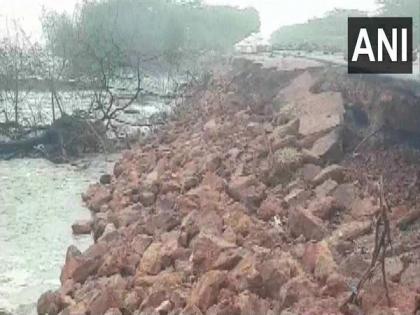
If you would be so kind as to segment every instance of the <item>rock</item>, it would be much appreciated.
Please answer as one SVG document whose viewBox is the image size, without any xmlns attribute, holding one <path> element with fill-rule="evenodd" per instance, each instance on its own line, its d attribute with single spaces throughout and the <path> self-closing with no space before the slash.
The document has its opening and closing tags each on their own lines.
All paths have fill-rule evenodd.
<svg viewBox="0 0 420 315">
<path fill-rule="evenodd" d="M 351 216 L 356 220 L 362 221 L 368 219 L 372 217 L 380 210 L 378 205 L 376 204 L 372 198 L 363 198 L 365 199 L 356 198 L 351 205 Z"/>
<path fill-rule="evenodd" d="M 176 208 L 176 194 L 172 193 L 167 194 L 167 193 L 160 192 L 160 193 L 157 197 L 155 205 L 155 209 L 156 213 L 173 213 Z"/>
<path fill-rule="evenodd" d="M 135 286 L 145 288 L 149 288 L 149 293 L 152 291 L 165 291 L 167 294 L 167 291 L 174 290 L 181 286 L 184 279 L 184 274 L 181 272 L 176 272 L 164 271 L 156 275 L 145 275 L 140 273 L 135 276 L 134 282 Z M 161 301 L 154 307 L 156 307 L 163 301 Z"/>
<path fill-rule="evenodd" d="M 352 315 L 365 315 L 365 313 L 361 310 L 359 306 L 351 304 L 348 304 L 344 310 L 342 311 L 345 311 L 345 314 Z"/>
<path fill-rule="evenodd" d="M 222 251 L 236 248 L 236 245 L 228 242 L 221 238 L 217 237 L 213 235 L 200 234 L 194 241 L 192 245 L 192 256 L 191 260 L 193 264 L 193 270 L 195 274 L 201 274 L 209 271 L 217 260 Z"/>
<path fill-rule="evenodd" d="M 328 239 L 329 244 L 335 244 L 341 241 L 353 241 L 360 237 L 369 233 L 372 229 L 372 222 L 368 221 L 360 222 L 355 221 L 343 224 L 337 227 L 337 228 Z"/>
<path fill-rule="evenodd" d="M 211 119 L 203 126 L 204 130 L 205 136 L 209 138 L 218 134 L 218 131 L 219 127 L 215 119 Z"/>
<path fill-rule="evenodd" d="M 65 263 L 66 261 L 66 263 L 71 259 L 82 255 L 80 251 L 76 246 L 72 245 L 70 245 L 67 250 L 66 257 Z"/>
<path fill-rule="evenodd" d="M 156 168 L 145 177 L 143 184 L 144 189 L 147 191 L 153 192 L 154 193 L 158 192 L 160 185 L 160 172 L 158 168 L 160 167 L 156 166 Z"/>
<path fill-rule="evenodd" d="M 112 309 L 119 308 L 118 298 L 115 293 L 110 288 L 106 288 L 102 290 L 96 290 L 92 296 L 89 300 L 87 304 L 87 313 L 91 315 L 103 315 L 108 311 Z"/>
<path fill-rule="evenodd" d="M 320 185 L 315 188 L 315 193 L 318 198 L 320 198 L 328 196 L 337 188 L 338 184 L 338 183 L 330 179 L 328 179 Z"/>
<path fill-rule="evenodd" d="M 156 275 L 165 267 L 161 251 L 163 244 L 158 242 L 154 242 L 148 247 L 144 253 L 139 265 L 139 271 L 147 274 Z"/>
<path fill-rule="evenodd" d="M 109 221 L 110 221 L 114 224 L 116 228 L 126 227 L 137 222 L 142 218 L 142 214 L 140 210 L 142 209 L 142 207 L 137 205 L 138 206 L 134 205 L 119 210 L 116 212 L 114 211 L 110 216 Z"/>
<path fill-rule="evenodd" d="M 122 160 L 118 161 L 117 161 L 114 166 L 113 173 L 116 178 L 120 177 L 124 172 L 125 168 L 125 166 Z"/>
<path fill-rule="evenodd" d="M 239 250 L 237 249 L 228 249 L 228 250 L 221 252 L 217 259 L 213 264 L 211 268 L 213 270 L 231 270 L 239 263 L 242 258 L 242 256 Z"/>
<path fill-rule="evenodd" d="M 310 243 L 306 245 L 304 254 L 302 260 L 303 265 L 307 271 L 314 274 L 316 279 L 322 282 L 325 282 L 327 277 L 332 273 L 336 271 L 337 267 L 327 242 L 323 241 L 318 243 Z"/>
<path fill-rule="evenodd" d="M 186 213 L 191 212 L 189 211 L 200 209 L 200 211 L 205 212 L 215 211 L 218 212 L 220 211 L 220 204 L 221 192 L 213 187 L 210 186 L 203 183 L 203 184 L 191 190 L 182 196 L 182 197 L 190 199 L 188 201 L 189 205 L 186 205 L 186 207 L 183 207 L 182 202 L 180 206 L 182 210 Z"/>
<path fill-rule="evenodd" d="M 85 315 L 87 312 L 87 308 L 86 304 L 82 302 L 83 303 L 80 303 L 66 307 L 63 311 L 58 314 L 60 315 Z"/>
<path fill-rule="evenodd" d="M 322 314 L 337 315 L 346 314 L 351 315 L 347 313 L 343 313 L 340 309 L 340 301 L 343 300 L 343 296 L 338 299 L 327 297 L 316 296 L 318 297 L 310 297 L 304 298 L 300 300 L 294 305 L 293 310 L 295 310 L 297 314 Z"/>
<path fill-rule="evenodd" d="M 136 267 L 140 260 L 141 256 L 135 253 L 129 252 L 130 247 L 121 246 L 112 248 L 103 259 L 103 264 L 98 268 L 97 275 L 101 277 L 105 276 L 109 277 L 115 274 L 122 274 L 126 276 L 130 275 L 134 275 L 136 271 Z"/>
<path fill-rule="evenodd" d="M 303 178 L 306 182 L 310 182 L 320 173 L 322 169 L 320 166 L 313 164 L 305 164 L 302 169 L 302 174 Z"/>
<path fill-rule="evenodd" d="M 245 213 L 246 210 L 239 204 L 234 204 L 226 213 L 223 218 L 225 225 L 230 227 L 233 229 L 234 233 L 239 234 L 245 237 L 250 234 L 251 231 L 255 229 L 254 227 L 255 225 L 251 217 Z"/>
<path fill-rule="evenodd" d="M 82 220 L 75 222 L 72 226 L 72 230 L 74 235 L 79 235 L 90 234 L 92 231 L 92 221 L 90 220 Z"/>
<path fill-rule="evenodd" d="M 139 235 L 135 236 L 131 244 L 131 248 L 133 249 L 135 253 L 142 256 L 146 250 L 153 241 L 153 238 L 150 236 L 146 235 L 142 234 L 144 235 Z"/>
<path fill-rule="evenodd" d="M 79 283 L 84 283 L 88 277 L 96 272 L 102 263 L 102 259 L 94 257 L 76 256 L 78 257 L 72 257 L 64 266 L 61 273 L 60 279 L 63 284 L 67 279 L 71 279 Z"/>
<path fill-rule="evenodd" d="M 206 315 L 241 315 L 241 311 L 237 305 L 234 305 L 228 302 L 221 302 L 220 304 L 214 305 L 207 310 Z"/>
<path fill-rule="evenodd" d="M 140 201 L 143 206 L 147 207 L 152 206 L 155 202 L 155 198 L 156 198 L 154 193 L 149 191 L 145 191 L 141 193 L 140 194 Z"/>
<path fill-rule="evenodd" d="M 101 236 L 99 237 L 98 242 L 111 242 L 119 238 L 120 235 L 115 226 L 113 223 L 108 223 L 105 227 L 103 232 Z"/>
<path fill-rule="evenodd" d="M 311 191 L 303 189 L 298 188 L 293 190 L 284 198 L 284 202 L 289 206 L 287 207 L 295 207 L 299 205 L 302 205 L 311 195 Z"/>
<path fill-rule="evenodd" d="M 272 136 L 274 140 L 279 139 L 285 138 L 287 136 L 295 136 L 297 135 L 299 130 L 300 121 L 299 119 L 290 120 L 287 124 L 276 127 L 273 131 Z"/>
<path fill-rule="evenodd" d="M 109 309 L 104 315 L 122 315 L 121 311 L 120 310 L 116 308 L 111 308 L 113 309 Z"/>
<path fill-rule="evenodd" d="M 260 260 L 255 257 L 254 255 L 248 254 L 241 260 L 237 266 L 233 269 L 229 275 L 229 287 L 233 287 L 236 291 L 241 292 L 247 290 L 256 293 L 260 292 L 263 286 L 263 279 L 258 269 L 258 265 L 260 264 Z"/>
<path fill-rule="evenodd" d="M 230 243 L 234 244 L 238 244 L 238 235 L 234 232 L 232 227 L 228 226 L 223 232 L 223 236 L 222 234 L 223 239 Z"/>
<path fill-rule="evenodd" d="M 342 114 L 335 110 L 332 112 L 326 113 L 322 112 L 318 113 L 311 113 L 302 115 L 300 120 L 300 124 L 299 133 L 305 136 L 309 135 L 316 134 L 330 130 L 335 127 L 340 125 L 342 121 Z"/>
<path fill-rule="evenodd" d="M 265 197 L 265 192 L 266 186 L 260 183 L 252 176 L 242 176 L 240 177 L 233 178 L 229 184 L 227 191 L 230 197 L 236 201 L 241 202 L 246 205 L 254 206 L 258 207 L 262 201 Z"/>
<path fill-rule="evenodd" d="M 328 276 L 337 271 L 337 266 L 332 255 L 330 250 L 326 247 L 325 251 L 320 252 L 317 259 L 315 264 L 315 268 L 314 272 L 315 278 L 323 283 L 327 280 Z"/>
<path fill-rule="evenodd" d="M 197 306 L 193 305 L 188 305 L 181 311 L 180 315 L 203 315 L 203 314 L 199 308 Z"/>
<path fill-rule="evenodd" d="M 282 286 L 292 278 L 296 277 L 297 275 L 301 273 L 301 269 L 297 261 L 290 256 L 286 254 L 284 255 L 263 261 L 261 264 L 257 265 L 257 269 L 261 276 L 262 280 L 263 287 L 261 290 L 260 294 L 262 297 L 276 299 L 278 298 L 278 294 Z"/>
<path fill-rule="evenodd" d="M 162 261 L 163 261 L 165 266 L 170 265 L 175 265 L 175 260 L 188 260 L 191 254 L 191 250 L 183 248 L 178 242 L 178 238 L 179 232 L 173 232 L 166 235 L 162 237 L 163 244 L 161 250 Z"/>
<path fill-rule="evenodd" d="M 167 300 L 167 301 L 162 302 L 162 304 L 158 307 L 156 309 L 157 314 L 162 315 L 167 315 L 172 310 L 173 306 L 171 302 Z"/>
<path fill-rule="evenodd" d="M 333 194 L 333 196 L 336 200 L 338 205 L 343 209 L 349 209 L 353 206 L 352 205 L 356 198 L 356 189 L 354 185 L 352 184 L 340 184 L 335 190 Z"/>
<path fill-rule="evenodd" d="M 233 148 L 227 151 L 225 157 L 234 161 L 236 161 L 241 154 L 243 153 L 242 150 L 241 150 L 236 147 Z"/>
<path fill-rule="evenodd" d="M 89 197 L 85 201 L 87 202 L 87 206 L 91 211 L 96 212 L 100 212 L 102 206 L 111 201 L 112 197 L 111 193 L 109 189 L 103 186 L 94 185 L 90 188 L 90 192 L 88 192 Z"/>
<path fill-rule="evenodd" d="M 58 315 L 62 308 L 59 295 L 53 291 L 49 291 L 43 294 L 42 294 L 38 301 L 37 306 L 37 313 L 40 315 Z"/>
<path fill-rule="evenodd" d="M 202 276 L 194 287 L 191 293 L 189 304 L 197 306 L 202 312 L 206 312 L 209 307 L 217 303 L 218 294 L 222 286 L 226 279 L 226 272 L 218 271 L 210 271 Z"/>
<path fill-rule="evenodd" d="M 200 214 L 197 218 L 197 223 L 200 228 L 200 232 L 207 234 L 218 235 L 222 234 L 224 226 L 224 222 L 223 219 L 220 214 L 215 211 L 210 211 Z"/>
<path fill-rule="evenodd" d="M 306 277 L 302 275 L 303 276 L 296 277 L 288 281 L 281 289 L 279 295 L 280 304 L 282 309 L 286 309 L 291 307 L 297 302 L 302 299 L 314 296 L 317 290 L 317 286 Z"/>
<path fill-rule="evenodd" d="M 329 179 L 336 181 L 336 182 L 341 184 L 344 179 L 345 168 L 341 166 L 337 165 L 333 165 L 329 166 L 322 170 L 312 181 L 312 185 L 315 186 L 319 185 Z"/>
<path fill-rule="evenodd" d="M 333 297 L 337 297 L 341 295 L 341 294 L 350 290 L 347 279 L 342 275 L 338 273 L 334 272 L 328 276 L 326 280 L 325 286 L 322 291 L 323 296 L 324 295 L 328 295 Z"/>
<path fill-rule="evenodd" d="M 224 192 L 226 187 L 226 180 L 216 174 L 211 172 L 208 172 L 203 175 L 202 184 L 202 185 L 218 192 Z"/>
<path fill-rule="evenodd" d="M 308 240 L 320 240 L 326 235 L 327 231 L 320 219 L 311 214 L 308 210 L 299 207 L 297 208 L 290 208 L 289 210 L 288 223 L 289 229 L 291 233 L 294 237 L 298 237 L 302 235 Z"/>
<path fill-rule="evenodd" d="M 389 218 L 391 222 L 395 225 L 395 223 L 397 223 L 402 219 L 408 215 L 410 214 L 410 210 L 407 206 L 401 205 L 402 206 L 392 207 L 391 209 L 391 213 L 389 214 Z"/>
<path fill-rule="evenodd" d="M 418 261 L 413 261 L 408 267 L 402 274 L 400 283 L 405 286 L 414 287 L 419 283 L 420 283 L 420 262 Z M 420 306 L 420 296 L 419 298 L 419 308 Z"/>
<path fill-rule="evenodd" d="M 172 230 L 180 224 L 180 220 L 177 215 L 173 212 L 162 212 L 155 215 L 150 216 L 146 221 L 144 225 L 145 231 L 150 235 L 158 235 L 164 232 L 168 232 Z"/>
<path fill-rule="evenodd" d="M 205 171 L 208 172 L 216 172 L 222 164 L 222 158 L 219 154 L 215 153 L 211 154 L 209 154 L 209 155 L 205 157 L 204 168 Z"/>
<path fill-rule="evenodd" d="M 108 185 L 111 184 L 112 178 L 113 177 L 109 174 L 105 174 L 100 176 L 100 184 L 104 185 Z"/>
<path fill-rule="evenodd" d="M 108 215 L 105 213 L 95 213 L 93 217 L 92 229 L 94 241 L 96 241 L 100 238 L 104 231 L 106 226 L 108 223 Z"/>
<path fill-rule="evenodd" d="M 315 155 L 310 151 L 306 149 L 302 149 L 301 151 L 302 163 L 304 164 L 308 163 L 317 165 L 321 165 L 322 163 L 322 162 L 319 157 Z"/>
<path fill-rule="evenodd" d="M 339 133 L 337 130 L 334 130 L 322 137 L 317 140 L 312 147 L 311 152 L 313 154 L 321 159 L 325 161 L 332 162 L 337 162 L 342 157 L 343 153 L 342 145 Z"/>
<path fill-rule="evenodd" d="M 407 230 L 407 228 L 418 220 L 420 219 L 420 209 L 416 208 L 411 210 L 403 216 L 399 218 L 400 219 L 396 222 L 396 226 L 401 230 Z"/>
<path fill-rule="evenodd" d="M 319 218 L 324 220 L 328 220 L 332 218 L 335 214 L 341 210 L 341 209 L 337 202 L 335 198 L 331 197 L 324 197 L 326 198 L 317 199 L 310 203 L 308 207 L 308 210 L 314 215 Z"/>
<path fill-rule="evenodd" d="M 187 305 L 187 300 L 189 292 L 190 294 L 190 289 L 180 289 L 178 286 L 177 290 L 175 290 L 171 293 L 170 298 L 170 299 L 174 306 L 174 310 L 172 312 L 175 314 L 179 314 L 182 309 Z"/>
<path fill-rule="evenodd" d="M 170 180 L 162 182 L 160 190 L 160 193 L 164 195 L 170 193 L 176 192 L 180 192 L 181 190 L 181 185 L 177 182 L 173 180 Z"/>
<path fill-rule="evenodd" d="M 271 220 L 274 216 L 279 215 L 284 215 L 285 211 L 282 205 L 282 203 L 280 199 L 273 197 L 267 197 L 269 198 L 265 199 L 259 208 L 257 212 L 257 214 L 258 218 L 262 220 L 267 221 Z"/>
<path fill-rule="evenodd" d="M 364 274 L 369 267 L 370 261 L 366 259 L 365 259 L 359 254 L 351 254 L 348 256 L 340 263 L 339 268 L 340 273 L 346 276 L 356 279 L 360 279 Z"/>
<path fill-rule="evenodd" d="M 361 307 L 365 314 L 390 314 L 395 315 L 404 314 L 413 314 L 413 312 L 416 308 L 415 301 L 416 303 L 416 291 L 392 282 L 388 280 L 388 287 L 390 298 L 392 302 L 392 309 L 389 308 L 385 296 L 385 291 L 382 279 L 378 278 L 378 279 L 371 281 L 367 283 L 360 298 L 361 303 Z"/>
<path fill-rule="evenodd" d="M 272 148 L 274 152 L 287 147 L 296 147 L 297 145 L 297 137 L 293 135 L 288 135 L 283 138 L 277 138 L 273 139 L 272 146 Z"/>
<path fill-rule="evenodd" d="M 258 297 L 257 295 L 250 293 L 245 292 L 245 293 L 240 294 L 237 299 L 237 304 L 240 310 L 240 315 L 244 315 L 269 314 L 270 307 L 270 303 L 269 302 Z"/>
<path fill-rule="evenodd" d="M 193 237 L 197 235 L 200 231 L 198 224 L 199 216 L 198 211 L 194 210 L 184 217 L 181 224 L 181 232 L 179 240 L 180 244 L 185 247 L 188 247 L 190 242 Z"/>
<path fill-rule="evenodd" d="M 134 311 L 138 309 L 143 301 L 142 296 L 140 296 L 140 294 L 135 291 L 131 291 L 133 292 L 129 292 L 126 296 L 123 303 L 123 308 L 129 312 L 134 313 Z"/>
<path fill-rule="evenodd" d="M 193 175 L 191 176 L 187 176 L 183 178 L 182 183 L 182 189 L 185 193 L 186 192 L 198 186 L 200 182 L 200 180 L 197 176 Z"/>
</svg>

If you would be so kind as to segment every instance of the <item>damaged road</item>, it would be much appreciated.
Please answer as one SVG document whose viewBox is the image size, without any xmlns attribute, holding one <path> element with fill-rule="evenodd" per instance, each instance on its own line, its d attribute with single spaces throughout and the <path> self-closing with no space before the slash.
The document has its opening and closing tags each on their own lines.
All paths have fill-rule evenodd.
<svg viewBox="0 0 420 315">
<path fill-rule="evenodd" d="M 38 301 L 38 313 L 54 315 L 129 315 L 180 314 L 184 315 L 319 314 L 416 314 L 420 309 L 420 245 L 417 209 L 418 181 L 418 160 L 416 150 L 389 146 L 383 133 L 373 137 L 354 155 L 353 150 L 360 141 L 380 124 L 416 134 L 416 117 L 403 115 L 406 106 L 420 106 L 418 96 L 406 94 L 392 84 L 375 92 L 368 101 L 360 102 L 372 83 L 355 83 L 358 88 L 348 85 L 345 94 L 337 72 L 317 63 L 302 64 L 295 59 L 265 66 L 255 61 L 240 59 L 215 71 L 214 79 L 207 85 L 194 87 L 184 105 L 180 105 L 169 122 L 135 149 L 125 152 L 111 176 L 92 186 L 83 198 L 92 213 L 92 221 L 75 223 L 72 230 L 92 234 L 96 242 L 84 253 L 73 247 L 69 248 L 61 276 L 61 289 L 43 294 Z M 350 304 L 346 303 L 370 265 L 375 242 L 375 223 L 380 211 L 380 200 L 373 187 L 380 176 L 384 176 L 385 197 L 390 207 L 392 250 L 386 253 L 386 272 L 391 304 L 388 306 L 381 272 L 374 273 L 358 294 L 358 300 Z M 357 107 L 363 117 L 363 124 L 349 117 L 349 107 Z M 378 100 L 394 105 L 376 115 Z M 397 124 L 394 115 L 398 100 L 412 100 L 401 104 Z M 396 172 L 414 175 L 409 178 L 402 176 L 393 179 Z M 410 195 L 403 195 L 408 186 L 411 190 Z"/>
</svg>

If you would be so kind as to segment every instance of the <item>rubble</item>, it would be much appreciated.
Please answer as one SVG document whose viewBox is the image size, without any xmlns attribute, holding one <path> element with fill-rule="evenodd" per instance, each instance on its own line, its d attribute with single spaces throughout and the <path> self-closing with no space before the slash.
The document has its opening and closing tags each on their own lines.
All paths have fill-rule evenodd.
<svg viewBox="0 0 420 315">
<path fill-rule="evenodd" d="M 73 224 L 72 227 L 73 234 L 76 235 L 90 234 L 92 231 L 92 221 L 90 220 L 86 220 L 82 221 L 78 221 Z"/>
<path fill-rule="evenodd" d="M 45 293 L 38 302 L 38 314 L 83 315 L 147 315 L 152 314 L 215 315 L 342 314 L 342 303 L 352 294 L 353 288 L 368 266 L 374 240 L 372 219 L 379 208 L 374 193 L 362 176 L 364 157 L 346 155 L 341 131 L 344 111 L 343 98 L 336 92 L 313 93 L 310 86 L 316 83 L 317 67 L 295 71 L 263 68 L 249 63 L 247 70 L 261 81 L 256 88 L 241 75 L 235 77 L 235 69 L 227 72 L 205 89 L 198 87 L 188 101 L 188 106 L 137 148 L 126 152 L 115 166 L 113 175 L 90 188 L 83 198 L 93 215 L 92 222 L 74 225 L 75 232 L 87 232 L 90 226 L 96 243 L 83 253 L 70 246 L 61 275 L 61 289 Z M 391 314 L 413 314 L 420 276 L 417 265 L 409 265 L 406 269 L 388 270 L 400 281 L 389 288 L 393 304 L 390 308 L 383 297 L 382 284 L 375 280 L 360 293 L 361 303 L 347 307 L 364 314 L 378 314 L 376 309 Z M 404 212 L 397 198 L 392 198 L 394 213 L 389 215 L 394 225 L 406 229 L 417 221 L 411 203 L 403 203 L 407 208 Z M 393 233 L 394 242 L 403 250 L 416 245 L 415 237 L 401 234 L 398 228 Z M 275 100 L 288 101 L 284 107 L 271 106 Z M 225 86 L 230 81 L 227 92 L 221 95 L 217 86 Z M 402 188 L 398 188 L 398 195 L 402 201 Z M 388 188 L 387 197 L 395 190 Z M 411 253 L 419 256 L 418 248 Z M 366 165 L 375 164 L 371 158 Z M 216 94 L 221 101 L 213 101 Z"/>
</svg>

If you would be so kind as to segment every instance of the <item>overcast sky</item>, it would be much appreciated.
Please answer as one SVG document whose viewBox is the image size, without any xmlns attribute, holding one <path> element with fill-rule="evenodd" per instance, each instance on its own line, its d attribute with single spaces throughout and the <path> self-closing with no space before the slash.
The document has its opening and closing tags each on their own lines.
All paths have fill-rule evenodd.
<svg viewBox="0 0 420 315">
<path fill-rule="evenodd" d="M 244 7 L 249 6 L 255 7 L 260 13 L 262 24 L 262 33 L 267 36 L 281 25 L 291 24 L 305 21 L 309 18 L 322 15 L 327 11 L 336 8 L 349 8 L 365 10 L 375 10 L 374 0 L 204 0 L 210 4 L 224 4 Z M 18 19 L 26 32 L 37 38 L 41 32 L 41 27 L 39 21 L 39 17 L 42 11 L 42 7 L 64 11 L 72 12 L 74 5 L 81 0 L 0 0 L 0 33 L 4 32 L 6 18 L 11 19 Z"/>
</svg>

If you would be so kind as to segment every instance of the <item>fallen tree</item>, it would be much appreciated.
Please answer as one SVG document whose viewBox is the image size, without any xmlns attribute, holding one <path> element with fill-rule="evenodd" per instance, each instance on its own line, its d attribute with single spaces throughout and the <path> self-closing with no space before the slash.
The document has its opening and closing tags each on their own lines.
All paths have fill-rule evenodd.
<svg viewBox="0 0 420 315">
<path fill-rule="evenodd" d="M 88 153 L 102 152 L 108 148 L 108 141 L 105 134 L 106 130 L 102 122 L 98 121 L 94 122 L 74 115 L 64 115 L 39 134 L 39 132 L 35 135 L 23 137 L 16 141 L 0 142 L 0 158 L 8 159 L 25 156 L 41 156 L 46 158 L 55 162 L 64 162 L 70 159 L 80 157 L 80 155 Z"/>
</svg>

